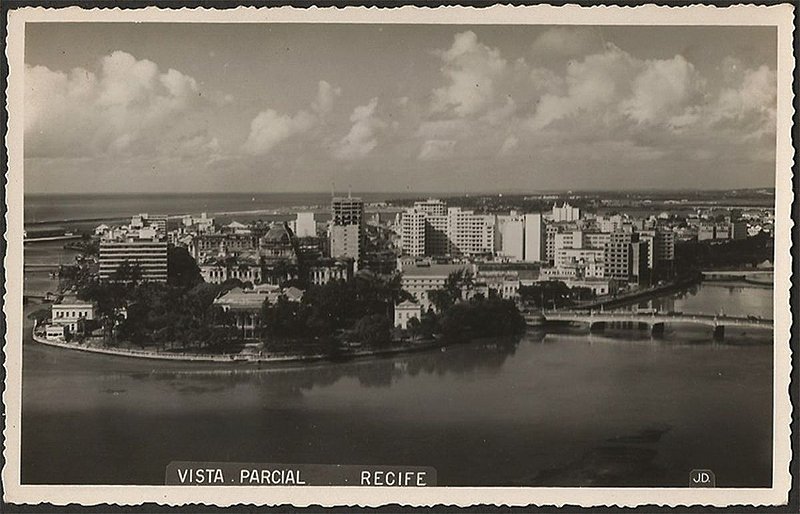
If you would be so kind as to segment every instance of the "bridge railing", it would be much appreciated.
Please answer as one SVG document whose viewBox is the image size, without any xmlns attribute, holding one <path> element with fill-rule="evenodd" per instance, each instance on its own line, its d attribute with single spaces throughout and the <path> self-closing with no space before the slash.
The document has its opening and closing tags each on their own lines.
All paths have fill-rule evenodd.
<svg viewBox="0 0 800 514">
<path fill-rule="evenodd" d="M 598 311 L 543 311 L 544 319 L 559 319 L 566 320 L 571 319 L 580 320 L 584 319 L 613 320 L 660 320 L 691 321 L 704 322 L 709 321 L 718 324 L 730 323 L 739 324 L 768 325 L 775 322 L 771 319 L 720 315 L 702 314 L 673 314 L 660 312 L 642 313 L 619 311 L 608 311 L 604 312 Z"/>
</svg>

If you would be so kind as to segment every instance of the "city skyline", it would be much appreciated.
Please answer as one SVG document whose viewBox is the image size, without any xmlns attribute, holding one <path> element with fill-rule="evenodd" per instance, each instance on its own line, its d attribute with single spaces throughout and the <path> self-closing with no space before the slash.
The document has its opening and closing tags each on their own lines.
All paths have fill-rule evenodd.
<svg viewBox="0 0 800 514">
<path fill-rule="evenodd" d="M 355 187 L 363 192 L 469 193 L 592 189 L 605 190 L 675 189 L 681 182 L 695 189 L 767 188 L 775 185 L 775 30 L 753 27 L 627 27 L 332 25 L 272 25 L 82 24 L 59 23 L 27 27 L 25 145 L 26 191 L 33 193 L 78 192 L 324 192 Z"/>
</svg>

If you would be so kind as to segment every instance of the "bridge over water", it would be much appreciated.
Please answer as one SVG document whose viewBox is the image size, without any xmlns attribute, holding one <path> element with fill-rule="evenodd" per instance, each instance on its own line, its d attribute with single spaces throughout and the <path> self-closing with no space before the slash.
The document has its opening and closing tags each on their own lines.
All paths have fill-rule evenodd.
<svg viewBox="0 0 800 514">
<path fill-rule="evenodd" d="M 580 323 L 589 325 L 590 330 L 602 329 L 614 325 L 625 328 L 647 327 L 654 336 L 663 335 L 665 324 L 670 323 L 698 324 L 713 327 L 715 339 L 724 339 L 725 327 L 759 328 L 770 329 L 774 324 L 773 320 L 754 317 L 744 317 L 717 315 L 673 313 L 664 313 L 660 312 L 644 313 L 621 311 L 551 311 L 542 313 L 543 319 L 546 323 Z"/>
</svg>

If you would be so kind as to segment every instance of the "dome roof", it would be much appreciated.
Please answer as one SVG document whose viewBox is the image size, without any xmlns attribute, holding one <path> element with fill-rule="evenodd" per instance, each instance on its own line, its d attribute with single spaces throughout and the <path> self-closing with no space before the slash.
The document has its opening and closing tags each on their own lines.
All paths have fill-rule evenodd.
<svg viewBox="0 0 800 514">
<path fill-rule="evenodd" d="M 271 226 L 269 230 L 265 235 L 264 238 L 265 241 L 277 243 L 290 243 L 290 238 L 289 233 L 283 224 L 278 224 L 276 223 Z"/>
</svg>

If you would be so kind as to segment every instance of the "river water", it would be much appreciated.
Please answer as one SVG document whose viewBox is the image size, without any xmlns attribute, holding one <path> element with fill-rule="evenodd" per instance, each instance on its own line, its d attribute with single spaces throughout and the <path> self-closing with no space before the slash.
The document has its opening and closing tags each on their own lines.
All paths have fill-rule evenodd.
<svg viewBox="0 0 800 514">
<path fill-rule="evenodd" d="M 279 368 L 160 362 L 86 354 L 39 345 L 26 338 L 23 347 L 22 483 L 127 484 L 163 484 L 166 465 L 173 460 L 339 464 L 419 465 L 436 467 L 440 485 L 485 486 L 686 486 L 692 468 L 713 469 L 719 486 L 767 487 L 771 484 L 772 412 L 772 333 L 728 331 L 726 343 L 712 343 L 709 328 L 669 327 L 663 340 L 654 340 L 645 332 L 624 332 L 599 335 L 573 330 L 547 334 L 530 330 L 522 339 L 482 341 L 397 357 Z M 739 313 L 772 317 L 772 289 L 766 288 L 706 284 L 670 298 L 673 310 Z"/>
</svg>

